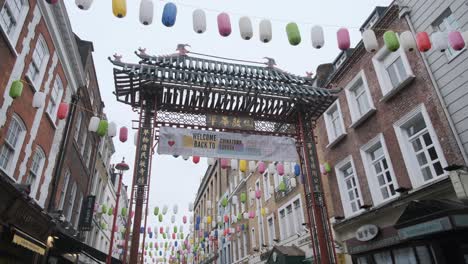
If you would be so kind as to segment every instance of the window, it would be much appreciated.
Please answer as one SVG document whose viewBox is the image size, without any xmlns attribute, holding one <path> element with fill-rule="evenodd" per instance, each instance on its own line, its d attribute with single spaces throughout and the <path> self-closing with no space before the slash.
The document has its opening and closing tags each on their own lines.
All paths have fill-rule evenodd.
<svg viewBox="0 0 468 264">
<path fill-rule="evenodd" d="M 86 146 L 87 140 L 88 132 L 86 128 L 84 128 L 82 132 L 80 148 L 81 148 L 81 153 L 84 158 L 85 150 L 86 148 L 87 150 L 87 144 Z"/>
<path fill-rule="evenodd" d="M 29 174 L 26 180 L 26 184 L 30 184 L 31 186 L 31 197 L 35 197 L 38 189 L 38 185 L 40 181 L 41 176 L 45 160 L 45 155 L 43 151 L 40 147 L 37 147 L 32 159 L 31 168 L 30 166 Z"/>
<path fill-rule="evenodd" d="M 387 149 L 384 140 L 383 135 L 381 133 L 361 148 L 361 153 L 371 194 L 375 205 L 379 204 L 389 199 L 396 197 L 398 194 L 395 190 L 397 188 L 397 183 Z"/>
<path fill-rule="evenodd" d="M 28 69 L 27 75 L 30 79 L 32 83 L 35 90 L 38 91 L 45 73 L 46 68 L 49 56 L 48 46 L 44 39 L 42 35 L 40 35 L 36 43 L 34 51 L 32 55 L 32 59 Z"/>
<path fill-rule="evenodd" d="M 70 176 L 70 172 L 68 169 L 65 174 L 65 175 L 62 186 L 61 190 L 60 195 L 59 209 L 63 210 L 65 199 L 66 194 L 68 187 Z"/>
<path fill-rule="evenodd" d="M 29 8 L 29 2 L 25 0 L 6 0 L 0 12 L 0 25 L 14 50 L 18 39 L 21 32 L 22 27 L 27 15 Z"/>
<path fill-rule="evenodd" d="M 51 92 L 50 99 L 49 103 L 47 107 L 47 112 L 54 122 L 55 122 L 57 111 L 57 106 L 61 100 L 62 99 L 63 91 L 63 85 L 60 77 L 57 75 L 55 79 L 54 85 Z"/>
<path fill-rule="evenodd" d="M 78 203 L 76 207 L 75 205 L 74 212 L 75 217 L 73 226 L 74 226 L 77 231 L 78 227 L 78 224 L 81 210 L 83 197 L 83 195 L 80 191 L 78 198 Z"/>
<path fill-rule="evenodd" d="M 90 137 L 88 140 L 88 146 L 86 148 L 84 156 L 85 160 L 85 165 L 89 168 L 87 169 L 91 168 L 91 157 L 92 147 L 94 144 L 93 145 L 93 141 Z"/>
<path fill-rule="evenodd" d="M 8 174 L 11 176 L 17 161 L 21 147 L 22 147 L 24 138 L 26 133 L 25 125 L 18 116 L 14 114 L 11 120 L 10 125 L 8 128 L 4 143 L 1 147 L 0 152 L 0 168 L 4 170 Z"/>
<path fill-rule="evenodd" d="M 247 246 L 247 234 L 245 233 L 248 233 L 244 231 L 242 234 L 243 234 L 243 257 L 246 257 L 248 255 Z"/>
<path fill-rule="evenodd" d="M 80 131 L 82 125 L 83 113 L 81 112 L 79 112 L 77 116 L 77 119 L 75 123 L 75 127 L 74 138 L 76 142 L 78 142 Z"/>
<path fill-rule="evenodd" d="M 399 50 L 395 52 L 390 52 L 386 47 L 382 47 L 373 58 L 373 63 L 382 92 L 383 96 L 382 100 L 387 100 L 397 92 L 404 87 L 414 79 L 414 75 L 410 66 L 407 56 L 403 49 L 399 49 Z"/>
<path fill-rule="evenodd" d="M 458 22 L 455 18 L 450 8 L 448 8 L 433 22 L 432 27 L 433 27 L 435 31 L 443 32 L 447 34 L 451 31 L 461 30 Z M 449 45 L 449 49 L 446 49 L 445 53 L 449 61 L 458 55 L 461 51 L 456 51 Z"/>
<path fill-rule="evenodd" d="M 263 190 L 264 198 L 265 202 L 269 200 L 271 197 L 270 191 L 269 190 L 271 185 L 270 181 L 270 177 L 268 171 L 266 171 L 263 175 Z"/>
<path fill-rule="evenodd" d="M 251 247 L 254 248 L 256 247 L 256 241 L 255 228 L 251 228 Z"/>
<path fill-rule="evenodd" d="M 335 167 L 340 194 L 343 207 L 345 215 L 348 217 L 360 212 L 362 210 L 360 208 L 362 204 L 362 197 L 359 185 L 358 178 L 355 172 L 355 168 L 351 156 L 350 156 L 345 159 L 339 163 Z"/>
<path fill-rule="evenodd" d="M 303 212 L 302 207 L 300 201 L 300 199 L 297 199 L 293 201 L 294 218 L 296 222 L 295 226 L 296 230 L 295 229 L 296 233 L 301 233 L 302 225 L 304 223 L 303 216 Z"/>
<path fill-rule="evenodd" d="M 275 228 L 274 224 L 274 220 L 273 216 L 269 216 L 267 219 L 268 230 L 268 234 L 269 244 L 268 244 L 271 248 L 273 245 L 274 239 L 276 239 Z"/>
<path fill-rule="evenodd" d="M 330 147 L 340 140 L 346 133 L 345 132 L 344 127 L 344 123 L 339 102 L 338 100 L 333 104 L 331 105 L 329 109 L 325 112 L 325 123 L 329 142 L 328 147 Z"/>
<path fill-rule="evenodd" d="M 375 110 L 365 75 L 363 69 L 347 86 L 345 89 L 347 100 L 349 106 L 351 117 L 353 123 L 350 127 L 354 127 L 359 124 Z"/>
<path fill-rule="evenodd" d="M 280 235 L 282 240 L 301 232 L 303 220 L 303 211 L 301 205 L 300 199 L 300 195 L 298 195 L 284 205 L 279 209 L 279 213 Z"/>
<path fill-rule="evenodd" d="M 71 220 L 74 205 L 75 197 L 76 199 L 77 186 L 76 182 L 73 182 L 72 189 L 67 201 L 67 208 L 65 208 L 65 212 L 64 214 L 66 218 L 66 219 L 69 223 Z"/>
<path fill-rule="evenodd" d="M 394 126 L 404 159 L 413 187 L 418 187 L 437 179 L 446 174 L 443 169 L 447 164 L 444 158 L 442 150 L 438 141 L 438 137 L 435 133 L 424 105 L 420 105 L 398 121 Z"/>
</svg>

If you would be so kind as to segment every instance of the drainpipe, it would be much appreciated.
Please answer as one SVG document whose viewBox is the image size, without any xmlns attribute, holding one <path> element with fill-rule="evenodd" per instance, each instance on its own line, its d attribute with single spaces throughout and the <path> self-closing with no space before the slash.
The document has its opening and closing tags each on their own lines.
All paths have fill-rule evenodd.
<svg viewBox="0 0 468 264">
<path fill-rule="evenodd" d="M 425 54 L 421 52 L 419 52 L 422 58 L 422 60 L 429 75 L 432 84 L 434 88 L 445 115 L 448 121 L 451 130 L 458 146 L 461 152 L 464 161 L 468 166 L 468 158 L 460 139 L 459 135 L 457 134 L 455 126 L 451 117 L 449 113 L 445 102 L 440 92 L 440 88 L 437 82 L 429 65 L 429 63 Z M 416 30 L 415 32 L 414 26 L 409 16 L 410 12 L 410 8 L 407 6 L 400 6 L 400 11 L 399 16 L 400 18 L 404 17 L 413 35 L 416 35 Z"/>
</svg>

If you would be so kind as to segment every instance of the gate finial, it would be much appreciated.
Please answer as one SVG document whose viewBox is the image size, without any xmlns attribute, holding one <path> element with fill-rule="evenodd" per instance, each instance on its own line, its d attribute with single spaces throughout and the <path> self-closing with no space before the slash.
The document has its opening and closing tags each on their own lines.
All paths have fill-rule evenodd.
<svg viewBox="0 0 468 264">
<path fill-rule="evenodd" d="M 185 55 L 190 52 L 186 49 L 186 47 L 190 47 L 190 45 L 186 44 L 178 44 L 177 47 L 176 51 L 177 50 L 180 56 L 181 55 Z"/>
</svg>

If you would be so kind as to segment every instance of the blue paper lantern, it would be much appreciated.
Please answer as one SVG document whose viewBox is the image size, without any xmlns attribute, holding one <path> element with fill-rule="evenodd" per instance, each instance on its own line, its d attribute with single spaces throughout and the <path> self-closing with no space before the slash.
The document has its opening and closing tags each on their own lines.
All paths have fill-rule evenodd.
<svg viewBox="0 0 468 264">
<path fill-rule="evenodd" d="M 214 236 L 217 237 L 218 237 L 218 232 L 217 228 L 214 232 Z"/>
<path fill-rule="evenodd" d="M 162 19 L 162 23 L 167 27 L 171 27 L 175 24 L 176 20 L 177 12 L 177 8 L 175 4 L 170 2 L 168 3 L 166 3 L 163 10 Z"/>
<path fill-rule="evenodd" d="M 175 248 L 176 247 L 178 246 L 178 242 L 176 240 L 174 243 Z"/>
<path fill-rule="evenodd" d="M 197 216 L 196 219 L 196 224 L 200 224 L 201 219 L 200 216 Z"/>
<path fill-rule="evenodd" d="M 225 238 L 223 237 L 222 242 L 224 245 L 225 242 Z"/>
<path fill-rule="evenodd" d="M 295 164 L 294 168 L 294 172 L 295 176 L 299 176 L 300 174 L 301 168 L 300 170 L 300 165 L 299 164 Z"/>
<path fill-rule="evenodd" d="M 159 251 L 159 255 L 162 256 L 162 251 Z"/>
<path fill-rule="evenodd" d="M 199 224 L 196 224 L 195 226 L 195 230 L 198 231 L 199 229 Z"/>
<path fill-rule="evenodd" d="M 140 228 L 140 233 L 143 234 L 145 233 L 145 228 L 143 227 Z"/>
<path fill-rule="evenodd" d="M 149 234 L 149 238 L 152 238 L 153 234 L 151 231 Z"/>
<path fill-rule="evenodd" d="M 246 225 L 242 224 L 241 229 L 243 232 L 245 230 L 245 226 Z"/>
<path fill-rule="evenodd" d="M 209 235 L 208 231 L 205 231 L 205 232 L 204 236 L 207 237 L 209 237 Z"/>
</svg>

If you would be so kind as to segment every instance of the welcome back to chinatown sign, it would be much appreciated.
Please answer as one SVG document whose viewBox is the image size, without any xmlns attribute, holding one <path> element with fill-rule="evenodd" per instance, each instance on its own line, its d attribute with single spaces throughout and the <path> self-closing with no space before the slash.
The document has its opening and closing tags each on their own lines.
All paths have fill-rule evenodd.
<svg viewBox="0 0 468 264">
<path fill-rule="evenodd" d="M 162 127 L 160 130 L 160 137 L 157 152 L 161 154 L 188 156 L 198 156 L 214 158 L 226 158 L 252 160 L 273 161 L 297 161 L 298 157 L 296 148 L 295 139 L 288 137 L 265 136 L 223 132 L 195 130 L 178 128 Z"/>
</svg>

